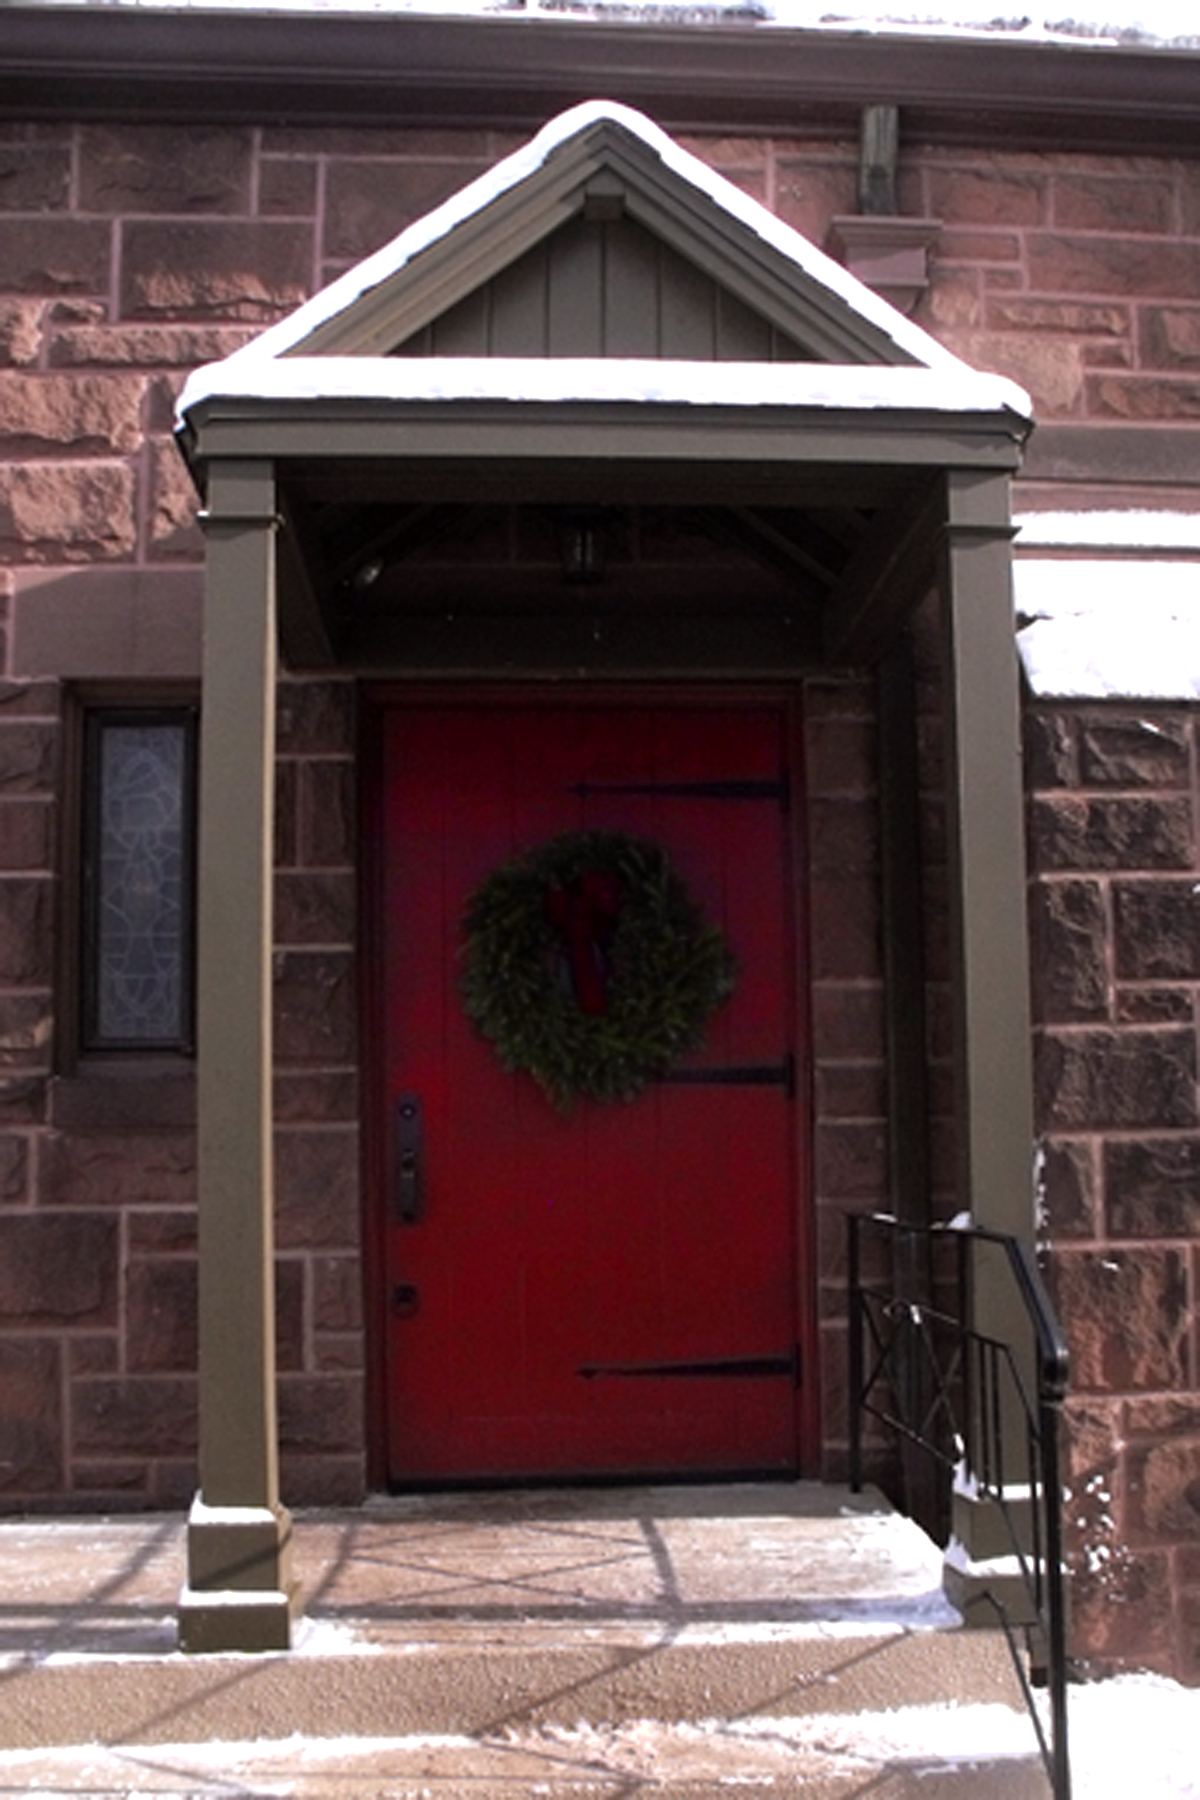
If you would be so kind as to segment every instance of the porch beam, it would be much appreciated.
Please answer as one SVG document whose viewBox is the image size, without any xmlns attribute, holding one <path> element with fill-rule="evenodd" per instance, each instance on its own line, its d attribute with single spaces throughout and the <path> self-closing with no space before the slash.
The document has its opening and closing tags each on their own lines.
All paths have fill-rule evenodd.
<svg viewBox="0 0 1200 1800">
<path fill-rule="evenodd" d="M 189 1518 L 187 1583 L 178 1606 L 180 1644 L 187 1651 L 279 1649 L 289 1645 L 291 1612 L 290 1521 L 279 1503 L 275 1388 L 271 1126 L 271 908 L 276 658 L 276 482 L 272 464 L 234 461 L 211 464 L 204 522 L 207 556 L 201 750 L 198 1029 L 200 1487 Z"/>
<path fill-rule="evenodd" d="M 831 664 L 873 662 L 910 614 L 922 591 L 929 586 L 935 571 L 945 508 L 944 487 L 940 474 L 910 483 L 891 505 L 881 509 L 861 539 L 826 606 L 825 646 Z"/>
</svg>

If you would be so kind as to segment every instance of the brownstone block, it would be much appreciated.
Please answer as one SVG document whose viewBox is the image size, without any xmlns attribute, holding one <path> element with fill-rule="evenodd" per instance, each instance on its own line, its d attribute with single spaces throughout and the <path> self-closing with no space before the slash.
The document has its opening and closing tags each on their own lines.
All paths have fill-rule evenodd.
<svg viewBox="0 0 1200 1800">
<path fill-rule="evenodd" d="M 75 1463 L 72 1472 L 73 1486 L 81 1492 L 91 1495 L 112 1494 L 123 1496 L 143 1495 L 147 1487 L 148 1470 L 144 1461 L 95 1461 Z"/>
<path fill-rule="evenodd" d="M 135 489 L 133 470 L 126 463 L 40 463 L 0 468 L 0 542 L 7 540 L 14 561 L 88 562 L 129 558 L 136 546 Z"/>
<path fill-rule="evenodd" d="M 1164 1443 L 1132 1445 L 1128 1453 L 1128 1525 L 1132 1541 L 1200 1538 L 1200 1437 L 1171 1439 Z"/>
<path fill-rule="evenodd" d="M 874 803 L 847 797 L 836 800 L 814 799 L 809 810 L 811 868 L 822 872 L 851 875 L 871 872 L 878 867 L 879 858 L 877 813 Z"/>
<path fill-rule="evenodd" d="M 191 325 L 116 325 L 93 321 L 83 324 L 71 324 L 54 331 L 50 347 L 50 364 L 57 368 L 169 368 L 187 370 L 204 363 L 222 360 L 249 340 L 255 333 L 248 327 Z"/>
<path fill-rule="evenodd" d="M 877 983 L 819 983 L 814 984 L 812 992 L 813 1038 L 816 1059 L 878 1059 L 883 1055 L 884 1037 L 881 988 Z"/>
<path fill-rule="evenodd" d="M 7 800 L 0 803 L 0 855 L 5 870 L 20 871 L 49 870 L 53 852 L 53 808 L 50 803 L 39 800 Z"/>
<path fill-rule="evenodd" d="M 1071 1572 L 1071 1652 L 1080 1661 L 1093 1664 L 1101 1673 L 1117 1665 L 1171 1668 L 1173 1657 L 1173 1604 L 1169 1557 L 1165 1552 L 1134 1552 L 1124 1546 L 1103 1545 L 1111 1554 L 1076 1563 Z"/>
<path fill-rule="evenodd" d="M 1143 713 L 1128 717 L 1108 715 L 1100 719 L 1083 719 L 1080 730 L 1082 785 L 1100 787 L 1186 789 L 1190 780 L 1189 721 L 1183 716 L 1154 716 Z"/>
<path fill-rule="evenodd" d="M 316 208 L 317 180 L 317 162 L 313 159 L 291 158 L 263 158 L 259 165 L 258 210 L 263 216 L 312 216 Z"/>
<path fill-rule="evenodd" d="M 49 1494 L 61 1490 L 63 1479 L 60 1354 L 57 1344 L 43 1339 L 15 1338 L 0 1340 L 0 1393 L 4 1394 L 0 1414 L 0 1493 L 9 1496 Z"/>
<path fill-rule="evenodd" d="M 1072 230 L 1110 232 L 1143 232 L 1164 235 L 1170 232 L 1173 221 L 1174 199 L 1171 181 L 1142 173 L 1135 176 L 1091 176 L 1080 174 L 1055 176 L 1052 187 L 1054 224 Z"/>
<path fill-rule="evenodd" d="M 280 222 L 191 220 L 187 221 L 133 221 L 122 226 L 121 316 L 127 318 L 217 319 L 266 323 L 303 302 L 311 283 L 312 235 L 308 226 Z"/>
<path fill-rule="evenodd" d="M 203 551 L 202 535 L 197 521 L 200 503 L 195 487 L 173 441 L 156 441 L 151 444 L 149 543 L 149 554 L 153 558 L 199 557 Z"/>
<path fill-rule="evenodd" d="M 164 1210 L 141 1210 L 130 1214 L 126 1220 L 130 1255 L 195 1255 L 197 1243 L 197 1218 L 194 1210 Z"/>
<path fill-rule="evenodd" d="M 53 893 L 50 879 L 39 877 L 5 876 L 0 879 L 0 982 L 14 986 L 34 986 L 50 982 L 53 965 Z"/>
<path fill-rule="evenodd" d="M 275 1342 L 277 1367 L 281 1370 L 292 1371 L 303 1370 L 306 1362 L 305 1279 L 305 1260 L 300 1258 L 276 1258 L 274 1268 L 275 1310 Z"/>
<path fill-rule="evenodd" d="M 68 1352 L 68 1367 L 70 1375 L 113 1373 L 120 1367 L 120 1334 L 115 1330 L 104 1334 L 86 1335 L 73 1335 L 67 1340 Z"/>
<path fill-rule="evenodd" d="M 775 197 L 773 208 L 786 222 L 819 246 L 826 240 L 832 219 L 857 211 L 856 190 L 857 176 L 852 162 L 847 158 L 840 164 L 814 164 L 807 159 L 797 164 L 784 159 L 777 160 Z"/>
<path fill-rule="evenodd" d="M 110 281 L 112 228 L 108 223 L 63 217 L 6 219 L 4 228 L 5 246 L 3 284 L 7 292 L 20 294 L 107 293 Z"/>
<path fill-rule="evenodd" d="M 1167 369 L 1200 369 L 1200 306 L 1146 306 L 1140 310 L 1138 340 L 1140 361 L 1143 367 Z"/>
<path fill-rule="evenodd" d="M 1144 797 L 1095 800 L 1065 796 L 1035 798 L 1030 809 L 1031 848 L 1038 868 L 1045 870 L 1126 870 L 1189 867 L 1193 857 L 1192 808 L 1185 796 L 1163 799 Z"/>
<path fill-rule="evenodd" d="M 1030 892 L 1030 920 L 1035 1016 L 1042 1021 L 1067 1022 L 1105 1019 L 1108 1012 L 1108 982 L 1106 940 L 1107 919 L 1103 893 L 1098 882 L 1068 880 L 1037 883 Z"/>
<path fill-rule="evenodd" d="M 884 1201 L 887 1181 L 887 1127 L 881 1120 L 867 1121 L 819 1121 L 816 1130 L 816 1186 L 822 1197 L 855 1198 Z"/>
<path fill-rule="evenodd" d="M 810 720 L 807 730 L 806 778 L 810 796 L 854 795 L 863 796 L 873 792 L 876 784 L 876 735 L 872 724 L 866 721 L 827 718 Z"/>
<path fill-rule="evenodd" d="M 134 450 L 140 442 L 143 384 L 137 377 L 55 373 L 32 376 L 0 370 L 0 453 L 6 456 L 43 455 L 61 453 L 122 454 Z"/>
<path fill-rule="evenodd" d="M 324 1455 L 311 1456 L 282 1454 L 280 1459 L 282 1496 L 285 1504 L 294 1507 L 351 1507 L 360 1505 L 366 1493 L 365 1454 L 361 1451 L 356 1454 L 340 1456 Z"/>
<path fill-rule="evenodd" d="M 178 1258 L 133 1261 L 127 1269 L 125 1288 L 126 1318 L 126 1366 L 130 1373 L 192 1372 L 197 1367 L 197 1269 L 194 1260 Z"/>
<path fill-rule="evenodd" d="M 298 766 L 294 761 L 275 761 L 274 828 L 273 859 L 275 870 L 291 867 L 297 862 L 297 802 Z"/>
<path fill-rule="evenodd" d="M 1191 993 L 1186 989 L 1160 988 L 1117 988 L 1116 1015 L 1118 1023 L 1143 1024 L 1190 1023 L 1194 1017 L 1194 1005 Z"/>
<path fill-rule="evenodd" d="M 1166 1437 L 1187 1437 L 1200 1438 L 1200 1395 L 1193 1393 L 1183 1395 L 1141 1396 L 1127 1400 L 1123 1406 L 1124 1434 L 1127 1439 L 1144 1439 L 1156 1442 Z"/>
<path fill-rule="evenodd" d="M 5 719 L 0 726 L 0 794 L 52 794 L 58 768 L 58 729 L 52 725 L 35 724 L 29 720 L 9 720 Z"/>
<path fill-rule="evenodd" d="M 1178 1136 L 1109 1142 L 1102 1148 L 1108 1230 L 1112 1237 L 1143 1239 L 1200 1236 L 1200 1137 Z"/>
<path fill-rule="evenodd" d="M 1017 263 L 1020 259 L 1020 239 L 1008 231 L 960 229 L 942 229 L 937 241 L 936 254 L 939 261 L 947 263 Z M 942 317 L 939 322 L 949 325 L 950 319 Z"/>
<path fill-rule="evenodd" d="M 277 1124 L 357 1123 L 359 1116 L 359 1092 L 357 1071 L 352 1069 L 311 1071 L 302 1069 L 277 1072 L 274 1083 L 274 1116 Z"/>
<path fill-rule="evenodd" d="M 1041 1173 L 1041 1196 L 1051 1236 L 1055 1240 L 1093 1238 L 1096 1228 L 1096 1185 L 1094 1156 L 1090 1143 L 1070 1140 L 1051 1140 L 1044 1145 Z"/>
<path fill-rule="evenodd" d="M 833 719 L 847 719 L 870 722 L 874 717 L 875 705 L 873 684 L 860 678 L 849 677 L 842 679 L 815 679 L 804 682 L 804 714 L 810 728 L 815 728 L 818 721 Z"/>
<path fill-rule="evenodd" d="M 286 1454 L 341 1453 L 362 1452 L 364 1434 L 361 1379 L 345 1376 L 299 1376 L 284 1374 L 279 1380 L 279 1416 L 281 1452 Z"/>
<path fill-rule="evenodd" d="M 1115 299 L 1138 296 L 1191 299 L 1200 288 L 1200 245 L 1178 239 L 1166 241 L 1134 236 L 1072 235 L 1068 233 L 1032 233 L 1027 240 L 1029 284 L 1035 292 L 1101 294 Z"/>
<path fill-rule="evenodd" d="M 1111 1249 L 1100 1251 L 1064 1250 L 1057 1253 L 1051 1267 L 1052 1285 L 1071 1348 L 1073 1386 L 1077 1392 L 1089 1390 L 1115 1394 L 1182 1386 L 1187 1382 L 1190 1315 L 1186 1260 L 1179 1252 L 1165 1249 Z"/>
<path fill-rule="evenodd" d="M 0 148 L 0 209 L 7 213 L 33 213 L 66 210 L 70 200 L 71 153 L 67 147 L 56 148 L 32 144 L 2 144 Z"/>
<path fill-rule="evenodd" d="M 877 1063 L 820 1064 L 816 1072 L 816 1105 L 819 1116 L 828 1119 L 855 1119 L 881 1118 L 885 1110 L 885 1077 L 882 1065 Z"/>
<path fill-rule="evenodd" d="M 104 1458 L 186 1456 L 194 1452 L 197 1439 L 197 1387 L 194 1378 L 175 1376 L 86 1377 L 73 1385 L 74 1450 L 79 1455 Z"/>
<path fill-rule="evenodd" d="M 1027 710 L 1023 719 L 1024 751 L 1027 786 L 1033 789 L 1055 789 L 1074 786 L 1078 780 L 1078 755 L 1075 717 L 1067 713 Z"/>
<path fill-rule="evenodd" d="M 1088 410 L 1093 416 L 1135 420 L 1191 419 L 1200 416 L 1200 380 L 1151 378 L 1136 376 L 1098 376 L 1087 383 Z"/>
<path fill-rule="evenodd" d="M 1046 221 L 1049 180 L 1043 172 L 1013 168 L 1001 157 L 979 156 L 970 167 L 933 168 L 929 175 L 929 214 L 949 224 L 1032 226 Z"/>
<path fill-rule="evenodd" d="M 1064 1131 L 1081 1130 L 1189 1127 L 1197 1123 L 1195 1036 L 1192 1032 L 1176 1030 L 1144 1031 L 1129 1029 L 1117 1032 L 1041 1033 L 1035 1045 L 1035 1084 L 1042 1129 Z"/>
<path fill-rule="evenodd" d="M 1114 926 L 1116 969 L 1119 977 L 1146 980 L 1194 980 L 1200 977 L 1200 898 L 1194 880 L 1152 882 L 1117 882 L 1114 893 Z"/>
<path fill-rule="evenodd" d="M 359 1237 L 358 1194 L 358 1134 L 347 1128 L 319 1128 L 300 1131 L 279 1130 L 275 1142 L 276 1199 L 278 1244 L 282 1250 L 313 1247 L 337 1249 L 355 1247 Z"/>
<path fill-rule="evenodd" d="M 483 172 L 483 162 L 406 163 L 351 160 L 333 162 L 327 170 L 323 254 L 328 258 L 354 260 L 372 252 Z"/>
<path fill-rule="evenodd" d="M 304 864 L 310 867 L 351 867 L 356 861 L 355 766 L 350 760 L 323 759 L 302 762 L 298 767 L 299 854 Z"/>
<path fill-rule="evenodd" d="M 36 361 L 40 352 L 44 306 L 39 300 L 0 299 L 0 365 L 27 367 Z"/>
<path fill-rule="evenodd" d="M 102 213 L 228 213 L 248 210 L 253 134 L 248 130 L 211 128 L 192 123 L 185 126 L 142 124 L 98 125 L 82 127 L 80 205 L 84 211 Z"/>
<path fill-rule="evenodd" d="M 1073 337 L 1127 337 L 1132 329 L 1131 309 L 1127 307 L 1085 302 L 1060 301 L 1005 294 L 988 299 L 986 316 L 990 329 L 1059 333 Z"/>
<path fill-rule="evenodd" d="M 316 1340 L 314 1348 L 314 1369 L 320 1373 L 361 1372 L 365 1366 L 364 1349 L 361 1333 L 334 1336 L 322 1335 Z"/>
<path fill-rule="evenodd" d="M 1067 1464 L 1065 1474 L 1072 1500 L 1091 1480 L 1093 1493 L 1104 1492 L 1106 1499 L 1112 1499 L 1113 1474 L 1121 1446 L 1121 1411 L 1119 1403 L 1088 1396 L 1069 1394 L 1064 1410 Z M 1102 1478 L 1098 1485 L 1093 1479 L 1097 1474 Z"/>
<path fill-rule="evenodd" d="M 877 886 L 866 877 L 817 876 L 810 886 L 812 971 L 816 980 L 841 979 L 873 979 L 880 973 L 879 927 L 880 921 L 880 901 Z"/>
<path fill-rule="evenodd" d="M 313 1259 L 313 1278 L 314 1284 L 313 1317 L 314 1328 L 321 1332 L 349 1333 L 361 1330 L 363 1314 L 362 1275 L 360 1258 L 322 1256 Z"/>
<path fill-rule="evenodd" d="M 306 944 L 336 946 L 352 944 L 356 935 L 355 882 L 350 872 L 308 871 L 292 874 L 282 874 L 276 877 L 275 940 L 277 944 L 295 945 Z"/>
<path fill-rule="evenodd" d="M 190 1133 L 165 1133 L 160 1136 L 82 1134 L 76 1135 L 54 1132 L 43 1138 L 41 1153 L 42 1201 L 51 1205 L 92 1206 L 145 1205 L 176 1208 L 195 1205 L 195 1145 Z"/>
<path fill-rule="evenodd" d="M 353 960 L 349 953 L 293 950 L 279 952 L 275 960 L 274 1010 L 276 1063 L 347 1064 L 357 1059 L 355 986 Z"/>
<path fill-rule="evenodd" d="M 303 680 L 283 679 L 279 685 L 277 704 L 277 748 L 281 754 L 310 755 L 349 754 L 354 750 L 355 700 L 353 685 L 347 681 Z"/>
<path fill-rule="evenodd" d="M 0 994 L 0 1069 L 49 1070 L 53 1038 L 53 1009 L 50 993 L 17 994 Z M 22 1095 L 36 1092 L 23 1082 L 17 1091 Z"/>
<path fill-rule="evenodd" d="M 30 1146 L 28 1137 L 22 1134 L 4 1131 L 0 1133 L 0 1203 L 8 1205 L 21 1205 L 28 1196 L 28 1181 L 30 1158 Z"/>
<path fill-rule="evenodd" d="M 88 1324 L 114 1324 L 117 1295 L 118 1228 L 116 1220 L 93 1214 L 51 1215 L 15 1211 L 0 1215 L 0 1317 L 7 1325 Z"/>
</svg>

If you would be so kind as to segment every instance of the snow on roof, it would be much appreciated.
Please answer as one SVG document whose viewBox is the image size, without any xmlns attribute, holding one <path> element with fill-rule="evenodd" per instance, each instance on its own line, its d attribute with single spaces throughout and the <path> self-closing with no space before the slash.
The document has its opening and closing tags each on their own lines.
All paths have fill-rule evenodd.
<svg viewBox="0 0 1200 1800">
<path fill-rule="evenodd" d="M 967 375 L 966 365 L 773 213 L 678 144 L 640 112 L 614 102 L 594 100 L 572 107 L 549 122 L 533 139 L 477 178 L 233 355 L 222 366 L 227 370 L 265 366 L 270 360 L 293 352 L 315 331 L 374 288 L 398 274 L 423 252 L 506 193 L 536 173 L 559 147 L 597 123 L 612 122 L 653 150 L 668 168 L 757 235 L 800 270 L 889 337 L 898 348 L 924 366 Z M 190 382 L 179 405 L 182 414 L 202 391 L 212 391 L 201 378 L 196 390 Z"/>
<path fill-rule="evenodd" d="M 1008 5 L 1002 0 L 932 0 L 861 5 L 835 0 L 103 0 L 105 4 L 149 10 L 219 10 L 362 14 L 418 14 L 446 17 L 500 16 L 642 25 L 710 26 L 717 24 L 802 30 L 847 31 L 883 35 L 921 35 L 1011 38 L 1035 42 L 1200 48 L 1200 27 L 1182 0 L 1094 0 L 1073 10 L 1060 4 Z M 47 4 L 98 4 L 102 0 L 44 0 Z"/>
<path fill-rule="evenodd" d="M 205 398 L 257 398 L 286 401 L 329 399 L 412 402 L 499 401 L 539 404 L 584 403 L 855 410 L 931 410 L 957 414 L 1009 411 L 1024 422 L 1030 405 L 1024 391 L 1006 378 L 955 366 L 952 370 L 808 363 L 726 363 L 622 359 L 526 358 L 522 359 L 325 356 L 255 359 L 238 352 L 224 362 L 203 367 L 189 378 L 179 403 L 181 417 Z"/>
</svg>

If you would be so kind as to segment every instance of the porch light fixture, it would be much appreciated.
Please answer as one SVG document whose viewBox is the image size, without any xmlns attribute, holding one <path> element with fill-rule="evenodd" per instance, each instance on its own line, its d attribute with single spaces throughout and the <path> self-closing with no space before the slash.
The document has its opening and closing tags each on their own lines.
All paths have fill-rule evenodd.
<svg viewBox="0 0 1200 1800">
<path fill-rule="evenodd" d="M 562 511 L 557 518 L 557 538 L 564 582 L 575 585 L 592 585 L 602 581 L 604 573 L 604 536 L 605 514 L 598 508 Z"/>
</svg>

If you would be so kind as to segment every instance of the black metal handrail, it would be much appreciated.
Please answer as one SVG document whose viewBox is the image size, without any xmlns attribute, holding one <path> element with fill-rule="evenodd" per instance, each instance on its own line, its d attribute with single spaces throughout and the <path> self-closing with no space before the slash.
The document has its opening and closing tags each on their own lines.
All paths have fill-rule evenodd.
<svg viewBox="0 0 1200 1800">
<path fill-rule="evenodd" d="M 919 1452 L 922 1470 L 934 1470 L 933 1494 L 912 1491 L 921 1485 L 903 1470 L 896 1499 L 911 1515 L 947 1519 L 954 1480 L 966 1474 L 977 1497 L 991 1503 L 1003 1526 L 1007 1564 L 1020 1574 L 1027 1603 L 1025 1647 L 1035 1674 L 1027 1670 L 1009 1607 L 1001 1596 L 984 1588 L 979 1598 L 991 1605 L 1008 1641 L 1055 1800 L 1071 1800 L 1067 1715 L 1066 1603 L 1063 1554 L 1060 1418 L 1069 1375 L 1068 1348 L 1030 1249 L 1013 1236 L 974 1226 L 907 1224 L 883 1213 L 849 1217 L 850 1482 L 856 1491 L 862 1483 L 864 1422 L 873 1417 L 907 1450 L 901 1464 Z M 999 1252 L 1021 1303 L 1030 1338 L 1026 1344 L 1011 1344 L 976 1328 L 974 1304 L 980 1248 L 990 1246 Z M 890 1251 L 883 1275 L 863 1276 L 864 1242 L 871 1235 Z M 1050 1714 L 1048 1732 L 1033 1693 L 1034 1680 L 1044 1681 Z"/>
</svg>

